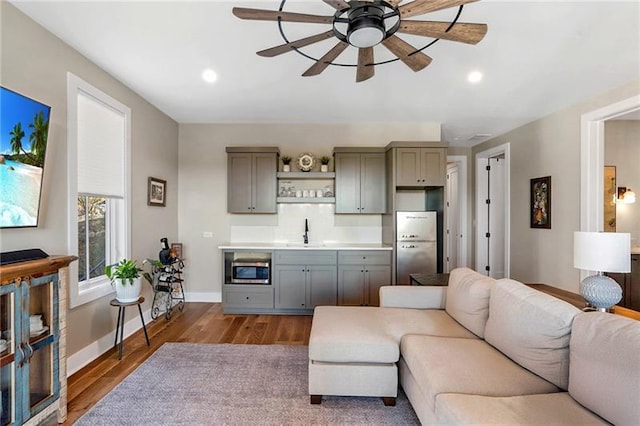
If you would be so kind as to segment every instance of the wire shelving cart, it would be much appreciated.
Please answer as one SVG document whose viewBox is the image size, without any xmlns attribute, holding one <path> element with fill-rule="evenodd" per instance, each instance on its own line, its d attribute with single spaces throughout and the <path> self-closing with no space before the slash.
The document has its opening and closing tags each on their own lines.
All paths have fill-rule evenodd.
<svg viewBox="0 0 640 426">
<path fill-rule="evenodd" d="M 151 264 L 152 270 L 151 275 L 145 274 L 147 281 L 151 284 L 154 294 L 151 309 L 151 316 L 154 321 L 162 312 L 167 320 L 171 318 L 173 308 L 177 307 L 181 312 L 184 308 L 185 300 L 182 273 L 184 267 L 184 263 L 182 259 L 172 258 L 169 263 L 165 264 L 160 261 L 148 259 L 144 262 Z"/>
</svg>

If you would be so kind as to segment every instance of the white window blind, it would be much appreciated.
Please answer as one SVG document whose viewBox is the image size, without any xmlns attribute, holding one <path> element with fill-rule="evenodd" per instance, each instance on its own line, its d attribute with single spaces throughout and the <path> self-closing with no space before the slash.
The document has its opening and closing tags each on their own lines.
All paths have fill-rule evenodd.
<svg viewBox="0 0 640 426">
<path fill-rule="evenodd" d="M 121 198 L 125 196 L 125 165 L 126 117 L 88 94 L 78 91 L 77 96 L 77 161 L 78 193 Z"/>
</svg>

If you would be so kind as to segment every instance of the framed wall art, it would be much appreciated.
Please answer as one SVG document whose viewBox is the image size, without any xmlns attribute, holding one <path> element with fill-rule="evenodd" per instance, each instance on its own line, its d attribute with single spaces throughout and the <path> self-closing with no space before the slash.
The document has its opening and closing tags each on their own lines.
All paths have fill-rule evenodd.
<svg viewBox="0 0 640 426">
<path fill-rule="evenodd" d="M 616 171 L 616 166 L 604 166 L 603 200 L 604 204 L 603 207 L 604 217 L 603 232 L 616 232 L 616 202 L 617 194 Z"/>
<path fill-rule="evenodd" d="M 160 206 L 164 207 L 166 204 L 166 182 L 167 181 L 152 177 L 148 177 L 148 200 L 147 204 L 150 206 Z"/>
<path fill-rule="evenodd" d="M 530 228 L 551 229 L 551 176 L 547 176 L 545 177 L 535 178 L 530 180 L 530 219 Z"/>
<path fill-rule="evenodd" d="M 171 246 L 171 250 L 176 258 L 181 259 L 183 259 L 183 247 L 182 243 L 172 243 Z"/>
</svg>

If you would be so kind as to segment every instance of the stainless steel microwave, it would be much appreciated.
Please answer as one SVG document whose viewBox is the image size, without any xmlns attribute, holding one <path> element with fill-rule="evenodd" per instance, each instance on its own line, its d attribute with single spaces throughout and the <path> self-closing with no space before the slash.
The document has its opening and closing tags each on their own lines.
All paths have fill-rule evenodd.
<svg viewBox="0 0 640 426">
<path fill-rule="evenodd" d="M 232 269 L 231 282 L 235 284 L 270 284 L 270 262 L 262 259 L 236 259 L 231 264 Z"/>
</svg>

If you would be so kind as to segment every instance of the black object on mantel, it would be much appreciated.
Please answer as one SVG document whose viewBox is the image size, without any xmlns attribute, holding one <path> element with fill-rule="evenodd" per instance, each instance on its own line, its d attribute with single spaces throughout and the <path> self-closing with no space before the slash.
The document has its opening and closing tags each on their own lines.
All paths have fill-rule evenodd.
<svg viewBox="0 0 640 426">
<path fill-rule="evenodd" d="M 10 264 L 15 263 L 46 258 L 49 255 L 40 249 L 36 248 L 34 249 L 29 249 L 6 252 L 0 253 L 0 265 Z"/>
</svg>

